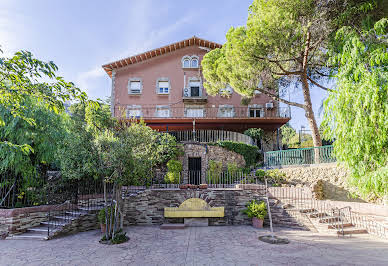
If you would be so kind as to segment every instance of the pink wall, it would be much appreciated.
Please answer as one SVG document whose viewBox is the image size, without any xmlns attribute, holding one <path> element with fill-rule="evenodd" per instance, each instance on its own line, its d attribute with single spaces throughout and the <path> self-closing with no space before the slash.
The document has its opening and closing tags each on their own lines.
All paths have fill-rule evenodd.
<svg viewBox="0 0 388 266">
<path fill-rule="evenodd" d="M 170 105 L 174 103 L 171 107 L 184 107 L 182 100 L 182 90 L 184 86 L 184 71 L 186 74 L 186 80 L 190 77 L 199 76 L 200 74 L 198 69 L 182 69 L 182 65 L 181 60 L 184 55 L 198 55 L 201 63 L 202 58 L 206 52 L 196 46 L 190 46 L 170 53 L 166 54 L 116 70 L 115 83 L 115 116 L 118 116 L 118 106 L 126 107 L 126 105 L 140 105 L 144 107 L 152 105 Z M 235 108 L 241 106 L 241 96 L 234 92 L 230 98 L 218 96 L 213 97 L 209 96 L 205 107 L 215 107 L 226 104 L 233 105 Z M 143 86 L 143 90 L 141 95 L 128 95 L 128 78 L 142 78 Z M 168 77 L 170 81 L 170 94 L 166 95 L 158 95 L 156 91 L 156 80 L 161 77 Z M 268 96 L 261 94 L 252 99 L 251 104 L 260 104 L 264 105 L 271 100 Z M 188 81 L 185 83 L 187 88 Z"/>
</svg>

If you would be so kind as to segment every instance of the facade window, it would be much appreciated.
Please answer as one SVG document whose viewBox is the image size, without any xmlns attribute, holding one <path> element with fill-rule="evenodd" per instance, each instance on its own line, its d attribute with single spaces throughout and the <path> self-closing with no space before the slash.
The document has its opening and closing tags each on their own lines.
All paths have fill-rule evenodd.
<svg viewBox="0 0 388 266">
<path fill-rule="evenodd" d="M 201 89 L 200 91 L 201 84 L 200 80 L 190 80 L 189 83 L 190 97 L 197 97 L 201 96 Z"/>
<path fill-rule="evenodd" d="M 198 59 L 196 58 L 192 58 L 191 61 L 191 67 L 194 68 L 198 68 Z"/>
<path fill-rule="evenodd" d="M 232 87 L 228 85 L 227 87 L 226 85 L 226 87 L 219 90 L 219 92 L 220 96 L 225 97 L 230 97 L 233 93 L 233 89 Z"/>
<path fill-rule="evenodd" d="M 182 67 L 185 68 L 190 68 L 190 63 L 191 65 L 190 61 L 191 61 L 190 57 L 184 57 L 182 63 Z"/>
<path fill-rule="evenodd" d="M 249 117 L 264 117 L 264 110 L 261 108 L 249 108 Z"/>
<path fill-rule="evenodd" d="M 231 105 L 220 105 L 218 111 L 217 116 L 220 117 L 234 117 L 235 113 L 234 112 L 234 107 Z"/>
<path fill-rule="evenodd" d="M 156 109 L 156 117 L 170 117 L 170 110 L 169 106 L 157 106 Z"/>
<path fill-rule="evenodd" d="M 169 82 L 167 81 L 158 81 L 158 93 L 161 94 L 169 94 Z"/>
<path fill-rule="evenodd" d="M 191 56 L 190 56 L 187 55 L 182 58 L 182 68 L 198 68 L 199 66 L 199 57 L 195 55 Z"/>
<path fill-rule="evenodd" d="M 186 112 L 186 117 L 204 117 L 204 109 L 202 108 L 187 108 L 185 114 Z"/>
<path fill-rule="evenodd" d="M 128 94 L 141 94 L 142 90 L 142 82 L 140 78 L 130 78 L 128 82 Z"/>
<path fill-rule="evenodd" d="M 127 107 L 127 112 L 126 114 L 127 118 L 140 118 L 142 115 L 142 110 L 140 105 L 131 105 Z"/>
</svg>

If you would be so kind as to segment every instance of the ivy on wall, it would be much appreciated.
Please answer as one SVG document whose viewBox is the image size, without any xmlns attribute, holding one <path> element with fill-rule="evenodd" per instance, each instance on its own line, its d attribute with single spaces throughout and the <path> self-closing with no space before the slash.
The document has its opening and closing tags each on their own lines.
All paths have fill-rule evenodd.
<svg viewBox="0 0 388 266">
<path fill-rule="evenodd" d="M 256 164 L 259 153 L 259 149 L 257 146 L 249 145 L 244 143 L 229 141 L 219 141 L 214 143 L 210 143 L 209 145 L 219 146 L 228 150 L 231 151 L 235 152 L 243 156 L 245 160 L 246 164 L 246 166 L 250 166 Z"/>
</svg>

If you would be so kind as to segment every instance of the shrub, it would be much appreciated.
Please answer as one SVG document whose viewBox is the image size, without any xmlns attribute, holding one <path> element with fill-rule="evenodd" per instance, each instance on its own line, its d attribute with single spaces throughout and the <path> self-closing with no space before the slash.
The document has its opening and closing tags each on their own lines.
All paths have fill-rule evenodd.
<svg viewBox="0 0 388 266">
<path fill-rule="evenodd" d="M 166 183 L 176 184 L 179 183 L 180 175 L 183 169 L 182 162 L 179 162 L 181 161 L 171 159 L 171 160 L 168 161 L 167 166 L 168 170 L 167 174 L 165 178 Z"/>
<path fill-rule="evenodd" d="M 236 142 L 230 141 L 219 141 L 215 143 L 212 145 L 216 145 L 237 153 L 242 155 L 244 158 L 247 166 L 250 166 L 255 164 L 256 163 L 259 152 L 259 150 L 257 146 L 250 145 L 243 143 Z"/>
<path fill-rule="evenodd" d="M 208 178 L 211 183 L 218 183 L 220 176 L 222 173 L 222 162 L 215 161 L 213 160 L 209 160 L 208 174 Z"/>
<path fill-rule="evenodd" d="M 255 176 L 261 181 L 265 181 L 264 180 L 266 176 L 266 171 L 259 169 L 255 172 Z"/>
<path fill-rule="evenodd" d="M 255 200 L 253 200 L 246 204 L 246 206 L 247 208 L 243 210 L 243 213 L 247 214 L 248 217 L 251 218 L 255 217 L 259 219 L 264 220 L 264 219 L 267 214 L 267 209 L 266 205 L 264 201 L 262 201 L 259 203 Z"/>
<path fill-rule="evenodd" d="M 237 165 L 236 163 L 229 163 L 228 162 L 227 167 L 228 174 L 233 176 L 240 170 Z"/>
</svg>

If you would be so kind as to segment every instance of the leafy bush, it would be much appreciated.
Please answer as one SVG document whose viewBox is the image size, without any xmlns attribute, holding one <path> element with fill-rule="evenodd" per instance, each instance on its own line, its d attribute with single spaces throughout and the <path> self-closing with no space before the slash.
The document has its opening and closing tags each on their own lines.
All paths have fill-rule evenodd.
<svg viewBox="0 0 388 266">
<path fill-rule="evenodd" d="M 257 146 L 250 145 L 243 143 L 236 142 L 230 141 L 219 141 L 213 144 L 224 148 L 242 155 L 244 158 L 247 166 L 250 166 L 255 164 L 257 160 L 259 152 L 259 150 Z"/>
<path fill-rule="evenodd" d="M 181 161 L 171 159 L 171 160 L 168 161 L 167 166 L 168 170 L 167 174 L 165 178 L 166 183 L 176 184 L 180 182 L 179 181 L 180 175 L 183 169 L 182 162 L 179 162 Z"/>
<path fill-rule="evenodd" d="M 130 239 L 126 236 L 126 232 L 120 232 L 122 231 L 118 232 L 117 232 L 111 241 L 112 244 L 118 244 L 123 243 L 129 240 Z"/>
<path fill-rule="evenodd" d="M 241 170 L 237 165 L 236 163 L 229 163 L 228 162 L 227 167 L 228 174 L 233 176 L 237 174 L 236 173 L 240 171 Z"/>
<path fill-rule="evenodd" d="M 286 182 L 286 175 L 280 171 L 276 169 L 266 171 L 261 169 L 257 169 L 259 170 L 256 170 L 255 175 L 260 181 L 264 181 L 266 178 L 269 183 L 278 184 Z"/>
<path fill-rule="evenodd" d="M 208 172 L 208 178 L 211 183 L 218 183 L 220 176 L 222 173 L 222 162 L 215 161 L 213 160 L 209 160 L 208 165 L 209 165 Z"/>
<path fill-rule="evenodd" d="M 246 204 L 246 206 L 247 208 L 243 210 L 243 213 L 247 215 L 250 218 L 256 217 L 257 218 L 263 220 L 267 214 L 267 208 L 265 202 L 263 201 L 259 203 L 255 200 L 253 200 Z"/>
</svg>

